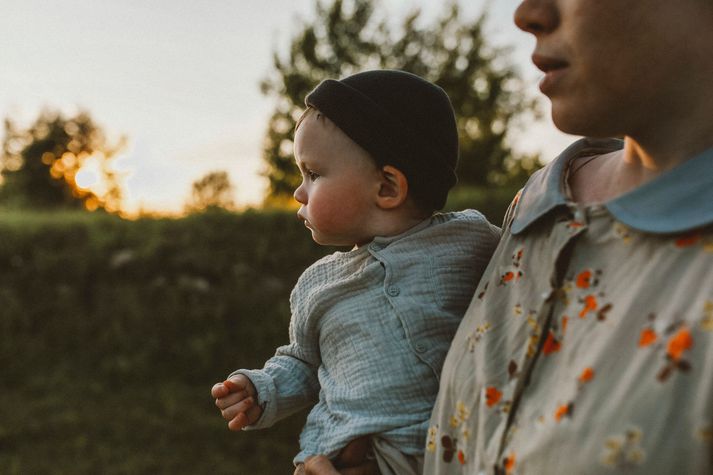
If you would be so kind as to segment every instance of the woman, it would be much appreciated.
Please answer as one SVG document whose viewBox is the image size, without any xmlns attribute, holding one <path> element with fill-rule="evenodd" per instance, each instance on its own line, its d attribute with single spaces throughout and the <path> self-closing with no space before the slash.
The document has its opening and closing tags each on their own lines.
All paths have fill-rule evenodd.
<svg viewBox="0 0 713 475">
<path fill-rule="evenodd" d="M 426 452 L 425 474 L 498 473 L 597 473 L 612 469 L 634 469 L 644 473 L 713 473 L 713 179 L 713 3 L 707 0 L 598 0 L 524 0 L 515 13 L 515 24 L 538 40 L 532 60 L 545 73 L 539 89 L 551 100 L 553 122 L 563 131 L 595 138 L 580 140 L 531 178 L 506 215 L 503 238 L 479 285 L 445 362 Z M 325 465 L 324 459 L 314 458 L 313 467 Z M 310 472 L 329 473 L 330 467 Z"/>
</svg>

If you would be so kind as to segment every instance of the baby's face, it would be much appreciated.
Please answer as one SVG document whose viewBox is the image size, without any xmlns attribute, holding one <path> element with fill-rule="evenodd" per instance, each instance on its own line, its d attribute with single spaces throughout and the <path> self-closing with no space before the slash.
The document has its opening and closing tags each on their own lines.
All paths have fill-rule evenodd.
<svg viewBox="0 0 713 475">
<path fill-rule="evenodd" d="M 597 136 L 629 135 L 644 128 L 650 128 L 656 120 L 663 121 L 665 113 L 673 114 L 687 92 L 682 91 L 681 81 L 692 64 L 705 60 L 700 41 L 695 38 L 703 31 L 713 31 L 713 18 L 710 4 L 701 0 L 523 0 L 515 14 L 515 23 L 523 30 L 535 36 L 537 42 L 533 57 L 534 64 L 545 73 L 539 89 L 551 99 L 553 120 L 560 129 L 573 134 Z M 710 84 L 697 86 L 699 95 Z"/>
<path fill-rule="evenodd" d="M 294 145 L 295 160 L 302 174 L 302 183 L 294 193 L 294 197 L 301 205 L 298 214 L 310 231 L 315 242 L 325 245 L 350 246 L 359 245 L 372 240 L 373 216 L 377 208 L 375 199 L 379 192 L 380 184 L 380 171 L 369 155 L 323 115 L 314 110 L 306 116 L 296 131 Z"/>
</svg>

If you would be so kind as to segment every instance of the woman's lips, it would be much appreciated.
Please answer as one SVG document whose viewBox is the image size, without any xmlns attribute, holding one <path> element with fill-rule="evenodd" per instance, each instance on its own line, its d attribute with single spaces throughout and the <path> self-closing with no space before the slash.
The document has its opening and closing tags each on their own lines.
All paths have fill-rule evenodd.
<svg viewBox="0 0 713 475">
<path fill-rule="evenodd" d="M 569 65 L 566 61 L 559 59 L 538 54 L 532 54 L 532 60 L 536 67 L 545 73 L 545 74 L 539 85 L 541 92 L 547 95 L 554 90 L 557 84 L 561 79 Z"/>
</svg>

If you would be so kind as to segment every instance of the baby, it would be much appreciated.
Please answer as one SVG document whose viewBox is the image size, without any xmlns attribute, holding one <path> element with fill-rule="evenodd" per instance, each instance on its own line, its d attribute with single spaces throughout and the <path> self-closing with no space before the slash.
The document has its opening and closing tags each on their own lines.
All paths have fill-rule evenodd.
<svg viewBox="0 0 713 475">
<path fill-rule="evenodd" d="M 456 183 L 455 169 L 458 155 L 458 137 L 453 109 L 445 92 L 433 84 L 403 71 L 384 70 L 359 73 L 341 80 L 326 80 L 306 97 L 307 109 L 297 124 L 294 143 L 295 159 L 304 179 L 293 195 L 301 205 L 298 215 L 319 245 L 350 246 L 352 251 L 332 253 L 313 264 L 300 277 L 290 297 L 292 315 L 288 345 L 279 348 L 261 370 L 237 370 L 210 391 L 231 430 L 265 428 L 300 409 L 312 406 L 300 438 L 301 451 L 294 460 L 298 466 L 309 456 L 319 454 L 335 457 L 351 440 L 370 435 L 369 453 L 383 474 L 421 473 L 428 421 L 438 391 L 440 371 L 449 345 L 499 238 L 499 229 L 474 210 L 443 214 L 434 212 L 444 206 L 449 189 Z"/>
</svg>

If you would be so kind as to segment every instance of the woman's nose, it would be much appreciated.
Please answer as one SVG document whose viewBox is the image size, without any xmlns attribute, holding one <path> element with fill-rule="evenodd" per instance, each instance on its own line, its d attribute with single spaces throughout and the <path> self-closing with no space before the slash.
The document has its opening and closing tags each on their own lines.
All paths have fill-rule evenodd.
<svg viewBox="0 0 713 475">
<path fill-rule="evenodd" d="M 514 17 L 514 21 L 517 27 L 526 32 L 536 36 L 553 31 L 559 25 L 559 13 L 554 0 L 523 0 L 515 11 Z"/>
</svg>

